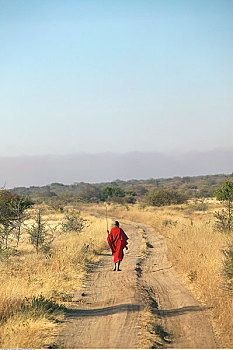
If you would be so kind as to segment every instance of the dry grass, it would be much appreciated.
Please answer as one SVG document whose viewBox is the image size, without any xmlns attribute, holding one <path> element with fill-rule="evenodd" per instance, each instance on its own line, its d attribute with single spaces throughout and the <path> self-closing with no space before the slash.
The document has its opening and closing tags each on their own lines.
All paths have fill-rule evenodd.
<svg viewBox="0 0 233 350">
<path fill-rule="evenodd" d="M 88 221 L 89 225 L 82 233 L 78 234 L 74 232 L 64 233 L 58 230 L 55 234 L 56 237 L 52 244 L 51 250 L 47 255 L 42 253 L 36 254 L 34 249 L 28 241 L 28 236 L 24 234 L 21 241 L 18 252 L 16 256 L 11 256 L 9 260 L 0 262 L 0 348 L 46 348 L 53 343 L 59 328 L 57 321 L 62 319 L 64 313 L 61 311 L 52 317 L 45 312 L 40 312 L 35 315 L 33 312 L 22 312 L 21 305 L 26 296 L 28 298 L 38 297 L 42 295 L 47 299 L 51 298 L 59 304 L 65 304 L 72 298 L 73 292 L 78 290 L 81 287 L 89 266 L 98 261 L 99 257 L 98 253 L 102 252 L 107 246 L 106 239 L 106 225 L 105 220 L 98 218 L 94 218 L 88 215 L 83 215 Z M 49 220 L 51 225 L 57 225 L 63 218 L 63 214 L 54 214 L 47 212 L 43 220 Z"/>
<path fill-rule="evenodd" d="M 181 276 L 188 286 L 202 303 L 210 307 L 211 320 L 217 337 L 222 348 L 233 348 L 233 320 L 229 315 L 233 309 L 233 298 L 228 293 L 224 287 L 224 281 L 221 273 L 223 266 L 223 255 L 221 251 L 233 238 L 233 236 L 214 231 L 214 219 L 213 212 L 221 206 L 214 200 L 209 200 L 207 211 L 197 211 L 198 205 L 191 201 L 185 205 L 164 207 L 158 208 L 148 207 L 143 209 L 136 205 L 126 207 L 118 205 L 110 205 L 108 209 L 110 215 L 117 219 L 124 218 L 136 222 L 147 224 L 152 226 L 164 236 L 167 242 L 168 250 L 168 257 L 176 270 Z M 106 207 L 102 206 L 94 207 L 89 206 L 88 210 L 98 211 L 100 213 L 104 213 Z"/>
<path fill-rule="evenodd" d="M 12 257 L 6 262 L 0 262 L 0 348 L 46 348 L 55 341 L 59 326 L 53 319 L 43 312 L 35 317 L 29 313 L 19 312 L 21 304 L 25 297 L 29 298 L 42 295 L 47 299 L 51 298 L 59 303 L 67 303 L 72 297 L 73 293 L 81 287 L 89 265 L 99 260 L 98 254 L 106 248 L 106 223 L 104 219 L 94 218 L 85 213 L 85 217 L 89 222 L 89 226 L 81 234 L 56 232 L 56 238 L 52 245 L 51 254 L 37 254 L 29 243 L 27 235 L 23 235 L 17 255 Z M 196 210 L 195 203 L 190 202 L 186 205 L 157 208 L 148 207 L 143 209 L 136 205 L 126 207 L 118 205 L 109 205 L 109 215 L 117 219 L 123 218 L 153 226 L 164 236 L 167 242 L 169 258 L 176 270 L 201 302 L 210 307 L 213 326 L 222 347 L 227 348 L 233 348 L 233 320 L 230 316 L 233 305 L 233 300 L 224 288 L 224 281 L 221 274 L 223 256 L 221 251 L 233 237 L 213 230 L 214 220 L 213 213 L 220 205 L 213 200 L 209 202 L 207 212 Z M 57 214 L 47 211 L 44 218 L 54 228 L 62 219 L 64 214 Z M 105 215 L 105 206 L 95 206 L 85 208 Z M 155 323 L 152 319 L 150 323 L 146 321 L 145 328 Z M 62 312 L 56 315 L 56 319 L 62 319 Z M 147 310 L 145 320 L 151 317 Z M 145 242 L 142 242 L 142 251 Z"/>
</svg>

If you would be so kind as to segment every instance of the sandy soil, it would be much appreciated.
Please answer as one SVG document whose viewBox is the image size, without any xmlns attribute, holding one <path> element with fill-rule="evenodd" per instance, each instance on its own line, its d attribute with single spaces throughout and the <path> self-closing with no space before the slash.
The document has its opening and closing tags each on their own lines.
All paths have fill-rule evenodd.
<svg viewBox="0 0 233 350">
<path fill-rule="evenodd" d="M 121 226 L 129 237 L 129 249 L 126 253 L 121 266 L 122 272 L 113 272 L 113 258 L 110 252 L 103 254 L 99 265 L 90 272 L 82 291 L 77 292 L 66 315 L 65 327 L 59 337 L 57 347 L 62 348 L 142 348 L 146 347 L 159 348 L 218 348 L 211 325 L 208 318 L 208 309 L 201 306 L 196 300 L 178 276 L 168 261 L 166 255 L 166 245 L 164 239 L 151 227 L 126 221 L 121 221 Z M 144 315 L 144 310 L 150 310 L 150 327 L 144 324 L 147 320 Z M 154 343 L 148 343 L 148 338 L 155 339 Z M 144 248 L 142 251 L 142 242 L 144 242 Z M 150 335 L 154 332 L 154 338 Z"/>
</svg>

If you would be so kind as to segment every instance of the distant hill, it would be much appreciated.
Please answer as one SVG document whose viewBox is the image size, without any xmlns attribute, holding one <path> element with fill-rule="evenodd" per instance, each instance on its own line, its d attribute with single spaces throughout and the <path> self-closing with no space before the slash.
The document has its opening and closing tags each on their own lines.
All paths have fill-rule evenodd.
<svg viewBox="0 0 233 350">
<path fill-rule="evenodd" d="M 0 186 L 4 186 L 10 188 L 21 186 L 41 186 L 56 182 L 67 184 L 71 184 L 75 182 L 83 182 L 94 183 L 109 182 L 115 179 L 127 180 L 132 179 L 167 178 L 177 176 L 192 176 L 224 173 L 228 174 L 233 172 L 233 151 L 229 150 L 217 150 L 206 152 L 188 152 L 181 154 L 171 155 L 153 152 L 133 152 L 121 154 L 108 153 L 96 154 L 79 154 L 59 156 L 52 155 L 44 156 L 1 157 L 0 158 Z"/>
</svg>

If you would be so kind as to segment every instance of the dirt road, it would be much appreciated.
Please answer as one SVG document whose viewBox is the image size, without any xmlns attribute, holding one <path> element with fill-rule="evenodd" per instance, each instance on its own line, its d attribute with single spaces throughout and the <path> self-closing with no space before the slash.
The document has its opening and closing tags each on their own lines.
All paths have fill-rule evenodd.
<svg viewBox="0 0 233 350">
<path fill-rule="evenodd" d="M 89 275 L 83 290 L 75 295 L 71 308 L 67 310 L 66 324 L 59 339 L 58 348 L 167 348 L 218 348 L 215 339 L 208 317 L 208 311 L 199 305 L 189 290 L 185 286 L 167 260 L 166 253 L 166 245 L 164 240 L 155 230 L 148 226 L 139 224 L 137 225 L 128 221 L 121 221 L 121 226 L 129 236 L 129 248 L 121 265 L 122 271 L 118 272 L 113 272 L 113 258 L 110 253 L 103 254 L 99 265 Z"/>
</svg>

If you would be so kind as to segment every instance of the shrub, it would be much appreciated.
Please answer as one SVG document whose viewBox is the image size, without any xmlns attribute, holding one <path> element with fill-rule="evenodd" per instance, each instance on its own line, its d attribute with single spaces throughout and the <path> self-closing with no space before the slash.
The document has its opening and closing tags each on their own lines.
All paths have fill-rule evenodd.
<svg viewBox="0 0 233 350">
<path fill-rule="evenodd" d="M 62 228 L 63 232 L 69 232 L 74 231 L 79 233 L 80 232 L 83 230 L 87 223 L 87 220 L 82 218 L 80 215 L 80 212 L 76 212 L 72 211 L 71 213 L 67 213 L 65 217 L 65 222 L 62 223 Z"/>
<path fill-rule="evenodd" d="M 125 203 L 134 204 L 136 203 L 136 198 L 137 194 L 133 191 L 131 190 L 127 190 L 129 191 L 125 191 L 125 195 L 124 200 Z"/>
<path fill-rule="evenodd" d="M 216 222 L 216 228 L 222 231 L 228 231 L 228 232 L 233 230 L 233 182 L 229 179 L 223 183 L 215 192 L 216 199 L 220 201 L 224 204 L 225 208 L 220 212 L 215 212 L 214 215 L 217 221 Z"/>
<path fill-rule="evenodd" d="M 63 305 L 61 305 L 57 304 L 54 300 L 50 299 L 46 299 L 44 296 L 40 295 L 39 297 L 27 298 L 25 298 L 21 304 L 20 311 L 20 312 L 24 313 L 28 313 L 33 317 L 37 318 L 45 315 L 50 316 L 58 313 L 66 309 Z"/>
<path fill-rule="evenodd" d="M 184 203 L 187 199 L 184 195 L 176 191 L 160 189 L 153 193 L 148 193 L 146 196 L 146 201 L 148 205 L 157 206 L 162 206 L 174 204 L 180 204 Z"/>
<path fill-rule="evenodd" d="M 195 202 L 194 203 L 190 205 L 190 209 L 191 208 L 196 211 L 201 211 L 205 212 L 208 208 L 208 206 L 204 199 L 198 199 L 200 200 L 195 200 Z"/>
<path fill-rule="evenodd" d="M 103 188 L 100 194 L 100 197 L 102 201 L 112 200 L 114 199 L 116 201 L 121 198 L 125 196 L 125 192 L 119 187 L 117 187 L 107 186 Z"/>
<path fill-rule="evenodd" d="M 224 277 L 227 281 L 227 285 L 229 289 L 233 290 L 233 244 L 230 244 L 227 249 L 222 250 L 223 253 L 225 258 L 223 264 L 223 275 Z"/>
<path fill-rule="evenodd" d="M 0 261 L 6 261 L 12 256 L 17 255 L 17 251 L 16 249 L 11 247 L 5 248 L 0 247 Z"/>
<path fill-rule="evenodd" d="M 175 221 L 169 219 L 165 219 L 165 221 L 164 219 L 162 223 L 163 225 L 164 226 L 176 226 L 178 222 L 177 220 Z"/>
</svg>

